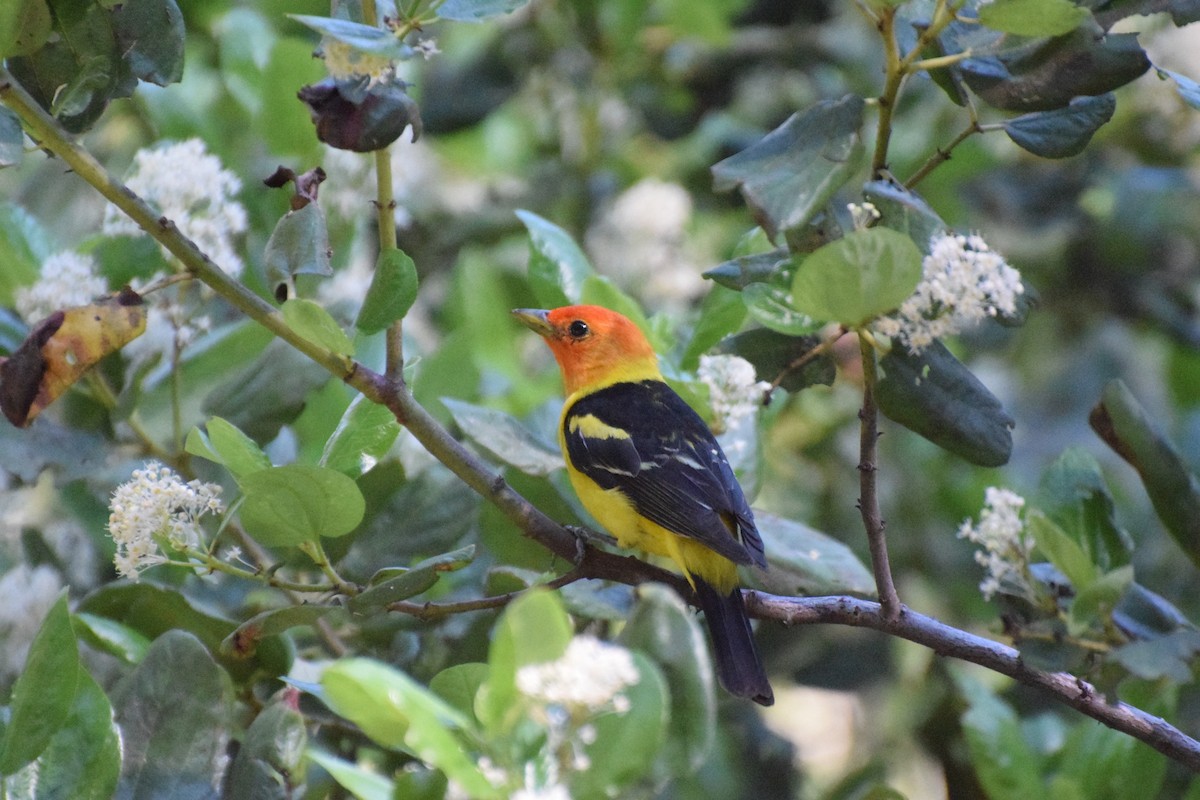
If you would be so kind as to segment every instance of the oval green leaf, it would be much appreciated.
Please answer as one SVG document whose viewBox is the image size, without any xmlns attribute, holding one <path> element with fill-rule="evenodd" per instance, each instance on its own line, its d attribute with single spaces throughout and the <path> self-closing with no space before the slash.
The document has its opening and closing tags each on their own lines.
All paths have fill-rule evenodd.
<svg viewBox="0 0 1200 800">
<path fill-rule="evenodd" d="M 818 249 L 804 258 L 798 266 L 792 286 L 792 307 L 818 320 L 839 322 L 849 327 L 855 327 L 897 307 L 913 293 L 922 276 L 922 254 L 909 236 L 884 228 L 873 228 L 853 232 Z"/>
<path fill-rule="evenodd" d="M 375 271 L 355 324 L 358 329 L 368 335 L 381 331 L 394 322 L 403 319 L 415 301 L 418 293 L 419 281 L 415 263 L 403 250 L 393 248 L 381 252 L 376 261 Z"/>
<path fill-rule="evenodd" d="M 294 298 L 284 302 L 281 311 L 285 322 L 301 336 L 314 343 L 325 347 L 340 355 L 353 355 L 354 346 L 342 328 L 324 308 L 317 303 L 308 299 Z"/>
<path fill-rule="evenodd" d="M 289 465 L 259 471 L 246 476 L 239 482 L 245 498 L 238 511 L 246 530 L 258 541 L 267 546 L 298 545 L 322 537 L 337 537 L 347 534 L 361 522 L 365 511 L 364 499 L 354 480 L 334 470 L 306 465 Z"/>
<path fill-rule="evenodd" d="M 564 229 L 528 210 L 516 210 L 516 214 L 528 230 L 530 238 L 530 259 L 528 269 L 531 287 L 539 303 L 550 308 L 579 303 L 582 295 L 584 280 L 594 273 L 594 269 L 580 247 Z"/>
</svg>

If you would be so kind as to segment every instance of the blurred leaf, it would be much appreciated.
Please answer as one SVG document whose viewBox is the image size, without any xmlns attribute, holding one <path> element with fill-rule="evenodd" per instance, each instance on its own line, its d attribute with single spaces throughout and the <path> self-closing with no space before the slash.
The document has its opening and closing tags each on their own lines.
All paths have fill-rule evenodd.
<svg viewBox="0 0 1200 800">
<path fill-rule="evenodd" d="M 265 546 L 295 546 L 314 541 L 321 537 L 335 538 L 350 533 L 361 521 L 365 511 L 364 499 L 354 480 L 339 472 L 321 467 L 293 464 L 256 471 L 238 480 L 245 497 L 239 509 L 239 516 L 248 533 Z"/>
<path fill-rule="evenodd" d="M 322 148 L 313 135 L 310 112 L 304 104 L 295 102 L 297 93 L 303 86 L 322 80 L 326 73 L 324 61 L 312 57 L 313 46 L 310 40 L 290 37 L 266 42 L 267 49 L 250 54 L 253 59 L 266 58 L 266 64 L 260 70 L 248 71 L 238 82 L 243 86 L 260 95 L 260 108 L 253 118 L 253 128 L 273 153 L 293 155 L 305 163 L 317 163 L 322 157 Z M 257 38 L 245 44 L 253 48 L 261 46 Z"/>
<path fill-rule="evenodd" d="M 0 59 L 18 55 L 28 55 L 43 45 L 52 31 L 52 16 L 46 0 L 15 0 L 0 5 Z"/>
<path fill-rule="evenodd" d="M 1137 471 L 1159 517 L 1176 542 L 1194 563 L 1200 565 L 1200 483 L 1173 446 L 1122 381 L 1114 379 L 1105 388 L 1100 402 L 1089 415 L 1089 422 L 1094 431 Z"/>
<path fill-rule="evenodd" d="M 1109 657 L 1138 677 L 1149 680 L 1167 679 L 1175 683 L 1186 684 L 1193 680 L 1193 666 L 1200 652 L 1200 632 L 1193 629 L 1182 629 L 1155 638 L 1130 642 L 1115 648 L 1109 653 Z"/>
<path fill-rule="evenodd" d="M 1200 84 L 1193 80 L 1179 73 L 1156 67 L 1156 72 L 1161 80 L 1172 80 L 1181 99 L 1191 107 L 1200 110 Z"/>
<path fill-rule="evenodd" d="M 188 433 L 185 449 L 188 453 L 206 458 L 224 466 L 237 479 L 272 466 L 270 459 L 254 441 L 235 426 L 220 417 L 212 417 L 206 423 L 204 433 L 197 428 Z"/>
<path fill-rule="evenodd" d="M 477 703 L 477 714 L 492 735 L 504 735 L 516 720 L 517 706 L 516 673 L 523 666 L 557 660 L 564 654 L 572 638 L 572 627 L 559 597 L 550 590 L 531 590 L 508 605 L 494 626 L 488 661 L 489 676 Z"/>
<path fill-rule="evenodd" d="M 342 416 L 334 432 L 326 441 L 319 465 L 345 474 L 354 479 L 367 470 L 367 459 L 377 460 L 386 455 L 402 429 L 394 414 L 386 407 L 372 402 L 362 395 L 356 395 Z"/>
<path fill-rule="evenodd" d="M 746 576 L 750 582 L 770 592 L 791 596 L 812 596 L 849 594 L 866 597 L 875 596 L 876 588 L 872 573 L 846 545 L 802 523 L 762 511 L 755 511 L 755 522 L 763 539 L 769 567 L 766 571 L 749 571 Z"/>
<path fill-rule="evenodd" d="M 791 365 L 819 344 L 821 340 L 816 336 L 787 336 L 768 329 L 754 329 L 725 338 L 715 347 L 715 352 L 740 356 L 753 364 L 758 379 L 770 382 Z M 788 371 L 779 385 L 789 392 L 796 392 L 811 385 L 832 385 L 836 374 L 836 366 L 827 353 L 811 359 L 799 367 Z"/>
<path fill-rule="evenodd" d="M 637 589 L 638 600 L 619 638 L 620 644 L 651 657 L 661 670 L 669 688 L 668 726 L 663 756 L 665 760 L 663 777 L 692 773 L 704 763 L 713 747 L 716 724 L 715 679 L 706 637 L 689 608 L 674 590 L 660 584 L 644 584 Z"/>
<path fill-rule="evenodd" d="M 788 288 L 771 282 L 758 282 L 747 285 L 740 293 L 747 312 L 756 322 L 777 333 L 793 337 L 797 337 L 818 330 L 824 323 L 794 309 L 793 296 Z"/>
<path fill-rule="evenodd" d="M 1036 39 L 1026 44 L 1003 51 L 999 55 L 969 58 L 952 68 L 961 74 L 970 89 L 995 108 L 1016 111 L 1042 111 L 1066 107 L 1074 97 L 1082 95 L 1102 95 L 1132 81 L 1147 70 L 1150 64 L 1134 33 L 1100 35 L 1087 24 L 1065 35 L 1049 39 Z"/>
<path fill-rule="evenodd" d="M 279 635 L 294 627 L 315 625 L 318 621 L 338 608 L 330 605 L 303 604 L 268 610 L 257 614 L 241 624 L 221 641 L 219 652 L 223 655 L 238 658 L 245 658 L 252 655 L 256 652 L 259 642 L 265 638 Z"/>
<path fill-rule="evenodd" d="M 43 470 L 53 466 L 57 480 L 64 483 L 93 475 L 107 460 L 107 441 L 97 434 L 66 427 L 43 417 L 26 429 L 19 429 L 9 425 L 0 425 L 0 466 L 28 483 L 33 483 Z"/>
<path fill-rule="evenodd" d="M 301 208 L 287 212 L 276 224 L 266 245 L 263 261 L 267 282 L 272 287 L 277 287 L 281 284 L 292 285 L 294 276 L 299 274 L 332 275 L 330 259 L 332 253 L 324 214 L 319 204 L 311 202 Z"/>
<path fill-rule="evenodd" d="M 223 417 L 256 441 L 270 442 L 277 436 L 282 426 L 295 420 L 301 411 L 310 392 L 331 379 L 329 373 L 290 345 L 275 338 L 251 363 L 231 373 L 228 367 L 215 386 L 197 387 L 197 392 L 205 397 L 201 408 L 207 417 Z"/>
<path fill-rule="evenodd" d="M 66 720 L 36 762 L 36 800 L 110 800 L 116 790 L 121 769 L 121 744 L 120 733 L 113 719 L 113 710 L 105 693 L 80 663 L 73 702 Z"/>
<path fill-rule="evenodd" d="M 958 678 L 959 693 L 971 706 L 961 719 L 968 746 L 969 757 L 981 784 L 991 800 L 1023 800 L 1044 796 L 1042 761 L 1024 739 L 1019 720 L 1011 707 L 977 682 Z"/>
<path fill-rule="evenodd" d="M 74 617 L 76 634 L 92 647 L 112 655 L 129 664 L 136 664 L 142 661 L 151 643 L 150 639 L 135 629 L 111 619 L 80 611 Z"/>
<path fill-rule="evenodd" d="M 1133 581 L 1133 565 L 1124 565 L 1102 575 L 1077 592 L 1071 607 L 1068 623 L 1069 630 L 1074 636 L 1082 635 L 1093 623 L 1098 622 L 1102 625 L 1109 617 L 1121 598 Z"/>
<path fill-rule="evenodd" d="M 1036 155 L 1048 158 L 1063 158 L 1076 155 L 1083 151 L 1096 131 L 1111 119 L 1116 107 L 1115 97 L 1111 92 L 1095 96 L 1074 97 L 1067 106 L 1046 111 L 1035 112 L 1006 120 L 1001 124 L 1009 137 L 1022 148 Z"/>
<path fill-rule="evenodd" d="M 437 10 L 438 18 L 466 22 L 479 22 L 497 16 L 510 13 L 526 5 L 529 0 L 446 0 Z"/>
<path fill-rule="evenodd" d="M 233 763 L 225 787 L 224 797 L 253 798 L 257 800 L 293 800 L 304 783 L 304 759 L 307 737 L 304 718 L 296 708 L 295 689 L 286 689 L 257 715 L 247 730 Z"/>
<path fill-rule="evenodd" d="M 840 322 L 849 327 L 860 325 L 881 314 L 896 308 L 913 293 L 922 276 L 922 255 L 914 243 L 906 234 L 879 227 L 853 232 L 807 255 L 798 265 L 792 287 L 791 304 L 799 311 L 819 320 Z"/>
<path fill-rule="evenodd" d="M 876 180 L 864 185 L 863 192 L 865 201 L 872 203 L 880 213 L 879 225 L 907 235 L 923 253 L 927 250 L 931 238 L 936 234 L 947 230 L 948 226 L 923 198 L 914 192 L 892 181 Z"/>
<path fill-rule="evenodd" d="M 863 153 L 859 132 L 862 122 L 863 99 L 859 96 L 848 95 L 836 101 L 824 101 L 797 113 L 754 145 L 712 167 L 715 190 L 720 192 L 739 188 L 757 222 L 773 240 L 782 232 L 802 227 L 825 205 L 856 170 Z"/>
<path fill-rule="evenodd" d="M 374 741 L 387 748 L 418 755 L 421 760 L 439 769 L 471 796 L 483 799 L 502 797 L 501 791 L 486 778 L 464 748 L 457 731 L 472 732 L 471 722 L 451 706 L 401 672 L 381 663 L 361 658 L 339 660 L 322 673 L 323 699 L 334 711 L 355 723 Z"/>
<path fill-rule="evenodd" d="M 252 657 L 236 658 L 220 654 L 220 643 L 238 627 L 234 622 L 199 609 L 177 591 L 154 585 L 144 579 L 138 583 L 113 583 L 102 586 L 82 599 L 78 605 L 77 614 L 87 614 L 115 621 L 154 641 L 171 631 L 188 632 L 200 640 L 210 653 L 216 654 L 221 666 L 239 683 L 264 675 L 274 677 L 287 673 L 291 665 L 291 653 L 286 643 L 279 637 L 263 640 Z"/>
<path fill-rule="evenodd" d="M 621 691 L 629 700 L 629 711 L 602 715 L 594 721 L 595 740 L 585 748 L 591 768 L 574 773 L 570 782 L 571 796 L 577 800 L 605 800 L 622 795 L 622 790 L 646 774 L 664 743 L 667 733 L 669 690 L 663 675 L 650 660 L 637 651 L 632 655 L 639 675 L 639 682 Z"/>
<path fill-rule="evenodd" d="M 20 162 L 24 155 L 24 135 L 20 120 L 15 113 L 4 106 L 0 106 L 0 168 L 11 166 Z"/>
<path fill-rule="evenodd" d="M 481 687 L 488 680 L 489 668 L 486 663 L 471 662 L 453 665 L 436 674 L 430 682 L 430 689 L 445 701 L 474 723 L 478 722 L 475 713 L 476 698 Z"/>
<path fill-rule="evenodd" d="M 360 800 L 394 800 L 393 782 L 374 772 L 311 747 L 306 753 L 307 758 L 326 770 L 338 784 Z"/>
<path fill-rule="evenodd" d="M 359 51 L 373 55 L 391 59 L 399 59 L 407 56 L 407 49 L 401 40 L 387 30 L 343 19 L 296 14 L 288 14 L 287 16 L 321 34 L 349 45 Z"/>
<path fill-rule="evenodd" d="M 217 800 L 227 764 L 232 695 L 228 679 L 199 640 L 185 631 L 169 630 L 153 643 L 144 660 L 113 692 L 113 705 L 120 730 L 123 760 L 117 797 L 123 800 L 153 800 L 164 797 Z"/>
<path fill-rule="evenodd" d="M 450 411 L 456 423 L 470 439 L 483 447 L 500 461 L 531 475 L 544 476 L 564 467 L 563 459 L 559 449 L 543 441 L 509 414 L 499 410 L 485 408 L 449 398 L 442 398 L 442 402 Z"/>
<path fill-rule="evenodd" d="M 281 310 L 283 318 L 294 331 L 309 341 L 329 349 L 338 354 L 348 356 L 353 354 L 354 346 L 342 328 L 324 308 L 313 300 L 294 298 L 283 303 Z"/>
<path fill-rule="evenodd" d="M 401 249 L 390 249 L 381 252 L 376 261 L 375 270 L 371 283 L 359 312 L 355 326 L 365 334 L 377 333 L 405 316 L 416 299 L 418 291 L 418 276 L 414 261 Z"/>
<path fill-rule="evenodd" d="M 23 669 L 12 689 L 11 708 L 0 757 L 0 773 L 10 775 L 38 757 L 67 720 L 75 700 L 81 667 L 68 607 L 67 593 L 65 589 L 45 617 L 32 643 Z"/>
<path fill-rule="evenodd" d="M 1069 33 L 1090 17 L 1088 9 L 1077 6 L 1069 0 L 995 0 L 980 7 L 978 11 L 980 23 L 989 28 L 1007 33 L 1023 36 L 1056 36 Z"/>
<path fill-rule="evenodd" d="M 1039 487 L 1037 506 L 1084 548 L 1091 560 L 1103 571 L 1127 563 L 1133 546 L 1127 534 L 1116 525 L 1114 505 L 1097 462 L 1088 452 L 1073 447 L 1066 451 L 1043 473 Z"/>
<path fill-rule="evenodd" d="M 1133 639 L 1149 639 L 1174 632 L 1182 628 L 1192 628 L 1191 624 L 1181 611 L 1163 597 L 1135 582 L 1129 588 L 1113 612 L 1113 621 L 1122 632 Z"/>
<path fill-rule="evenodd" d="M 880 409 L 887 417 L 952 453 L 978 466 L 1000 466 L 1007 463 L 1012 449 L 1011 429 L 1014 422 L 987 388 L 939 342 L 935 342 L 915 357 L 903 348 L 894 348 L 880 360 L 882 376 L 877 386 L 877 397 Z"/>
<path fill-rule="evenodd" d="M 398 574 L 374 585 L 349 600 L 347 604 L 353 613 L 363 614 L 382 609 L 392 603 L 423 593 L 437 582 L 442 573 L 460 570 L 472 563 L 475 556 L 475 545 L 472 544 L 454 551 L 429 558 Z"/>
<path fill-rule="evenodd" d="M 112 19 L 116 39 L 120 46 L 121 55 L 137 78 L 162 86 L 179 82 L 183 74 L 185 29 L 183 16 L 175 0 L 122 0 L 113 7 Z"/>
<path fill-rule="evenodd" d="M 39 277 L 42 262 L 51 255 L 51 248 L 47 234 L 38 221 L 20 206 L 10 203 L 0 203 L 0 252 L 4 253 L 4 269 L 0 270 L 0 305 L 11 307 L 14 301 L 13 296 L 15 289 L 35 283 Z"/>
<path fill-rule="evenodd" d="M 560 227 L 530 211 L 517 210 L 516 214 L 528 230 L 530 237 L 530 257 L 528 269 L 531 287 L 538 302 L 549 309 L 579 303 L 585 279 L 594 274 L 594 270 L 586 256 L 569 234 Z"/>
<path fill-rule="evenodd" d="M 769 252 L 738 256 L 703 273 L 703 276 L 728 289 L 741 291 L 753 283 L 768 281 L 783 269 L 791 266 L 791 261 L 788 249 L 779 248 Z"/>
<path fill-rule="evenodd" d="M 680 363 L 681 369 L 694 371 L 698 365 L 700 356 L 716 346 L 718 342 L 740 328 L 747 314 L 746 308 L 738 293 L 720 285 L 712 287 L 701 303 L 700 314 Z"/>
<path fill-rule="evenodd" d="M 1027 516 L 1028 529 L 1041 553 L 1045 555 L 1051 563 L 1065 575 L 1076 592 L 1086 589 L 1097 577 L 1099 571 L 1081 545 L 1060 527 L 1039 511 L 1033 510 Z"/>
</svg>

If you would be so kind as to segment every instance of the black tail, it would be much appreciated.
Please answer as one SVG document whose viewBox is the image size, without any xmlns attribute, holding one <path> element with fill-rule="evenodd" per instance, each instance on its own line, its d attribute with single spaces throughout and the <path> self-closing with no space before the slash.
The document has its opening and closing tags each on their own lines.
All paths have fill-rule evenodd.
<svg viewBox="0 0 1200 800">
<path fill-rule="evenodd" d="M 722 686 L 732 695 L 748 698 L 764 706 L 772 705 L 774 701 L 773 693 L 755 645 L 749 620 L 746 614 L 740 589 L 735 587 L 730 595 L 724 596 L 700 579 L 695 577 L 695 589 L 713 641 L 717 675 Z"/>
</svg>

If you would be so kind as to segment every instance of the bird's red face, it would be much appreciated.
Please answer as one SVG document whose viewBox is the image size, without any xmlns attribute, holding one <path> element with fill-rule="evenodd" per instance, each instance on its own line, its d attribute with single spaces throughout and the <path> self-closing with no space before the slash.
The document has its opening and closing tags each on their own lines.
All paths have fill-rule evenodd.
<svg viewBox="0 0 1200 800">
<path fill-rule="evenodd" d="M 562 371 L 568 394 L 583 386 L 628 379 L 641 379 L 658 376 L 657 360 L 652 348 L 638 327 L 625 316 L 605 308 L 596 306 L 568 306 L 551 310 L 517 309 L 511 313 L 523 324 L 543 336 L 554 355 Z"/>
</svg>

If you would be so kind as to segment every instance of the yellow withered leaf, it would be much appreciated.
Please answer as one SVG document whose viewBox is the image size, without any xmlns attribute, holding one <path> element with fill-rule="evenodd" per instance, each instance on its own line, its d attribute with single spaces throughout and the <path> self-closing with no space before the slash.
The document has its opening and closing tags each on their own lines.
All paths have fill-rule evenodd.
<svg viewBox="0 0 1200 800">
<path fill-rule="evenodd" d="M 15 426 L 25 427 L 95 364 L 142 334 L 146 326 L 146 313 L 141 296 L 127 287 L 116 294 L 86 306 L 74 307 L 55 312 L 36 326 L 18 349 L 0 364 L 0 409 Z"/>
</svg>

